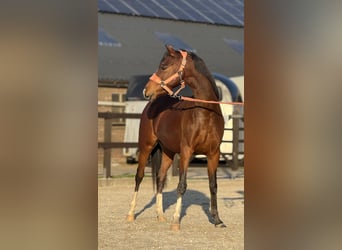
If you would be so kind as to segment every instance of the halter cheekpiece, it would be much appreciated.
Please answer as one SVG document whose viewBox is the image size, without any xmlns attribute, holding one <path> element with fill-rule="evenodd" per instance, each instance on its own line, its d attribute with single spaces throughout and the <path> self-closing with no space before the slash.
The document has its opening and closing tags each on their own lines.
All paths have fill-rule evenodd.
<svg viewBox="0 0 342 250">
<path fill-rule="evenodd" d="M 180 66 L 177 72 L 175 73 L 165 80 L 163 80 L 155 73 L 153 73 L 151 77 L 149 79 L 154 82 L 160 85 L 160 87 L 164 89 L 171 97 L 178 97 L 178 93 L 185 87 L 185 83 L 183 79 L 182 78 L 183 74 L 183 70 L 186 64 L 187 51 L 179 51 L 181 54 L 183 58 Z M 179 77 L 179 82 L 181 86 L 176 92 L 173 92 L 168 86 L 168 84 Z"/>
</svg>

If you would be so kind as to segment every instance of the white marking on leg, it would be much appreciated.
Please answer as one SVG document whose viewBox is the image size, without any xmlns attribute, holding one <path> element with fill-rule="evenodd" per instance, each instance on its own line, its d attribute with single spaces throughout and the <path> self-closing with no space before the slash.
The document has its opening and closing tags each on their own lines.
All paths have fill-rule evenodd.
<svg viewBox="0 0 342 250">
<path fill-rule="evenodd" d="M 177 199 L 176 207 L 175 212 L 173 216 L 173 219 L 174 223 L 179 223 L 179 221 L 182 205 L 182 196 L 179 196 Z"/>
<path fill-rule="evenodd" d="M 162 193 L 157 193 L 156 198 L 156 211 L 158 216 L 163 215 L 163 200 Z"/>
<path fill-rule="evenodd" d="M 128 215 L 134 216 L 136 205 L 136 203 L 138 192 L 134 192 L 132 200 L 130 204 L 130 209 L 128 213 Z"/>
</svg>

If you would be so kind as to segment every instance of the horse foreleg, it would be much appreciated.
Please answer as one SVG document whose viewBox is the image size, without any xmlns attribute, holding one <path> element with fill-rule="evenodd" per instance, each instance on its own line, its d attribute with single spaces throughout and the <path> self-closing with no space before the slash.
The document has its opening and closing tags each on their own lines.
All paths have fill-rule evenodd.
<svg viewBox="0 0 342 250">
<path fill-rule="evenodd" d="M 136 174 L 135 177 L 135 187 L 133 196 L 132 200 L 130 204 L 130 208 L 126 218 L 128 222 L 129 221 L 134 221 L 135 219 L 135 212 L 137 197 L 140 185 L 142 181 L 144 176 L 144 172 L 145 168 L 151 150 L 144 152 L 140 152 L 139 157 L 139 161 Z"/>
<path fill-rule="evenodd" d="M 162 153 L 162 157 L 161 166 L 158 174 L 157 181 L 157 185 L 156 204 L 156 208 L 157 216 L 158 220 L 162 222 L 166 221 L 166 219 L 164 215 L 163 204 L 163 200 L 162 193 L 166 180 L 167 171 L 169 168 L 171 166 L 174 154 L 170 153 L 169 155 L 168 153 L 163 151 Z"/>
<path fill-rule="evenodd" d="M 180 176 L 179 185 L 178 183 L 177 192 L 177 201 L 175 211 L 173 215 L 173 220 L 171 226 L 171 230 L 178 231 L 180 228 L 180 218 L 182 206 L 182 199 L 187 187 L 186 178 L 186 172 L 183 172 Z"/>
<path fill-rule="evenodd" d="M 218 163 L 219 161 L 219 151 L 218 153 L 212 156 L 208 157 L 208 174 L 209 184 L 211 199 L 211 207 L 210 211 L 212 216 L 214 220 L 214 223 L 216 227 L 226 227 L 219 217 L 217 206 L 217 175 L 216 177 Z"/>
<path fill-rule="evenodd" d="M 181 155 L 179 169 L 179 181 L 177 189 L 177 201 L 175 211 L 173 216 L 173 220 L 171 226 L 171 230 L 177 231 L 180 230 L 180 220 L 182 205 L 182 199 L 187 187 L 187 180 L 186 182 L 187 174 L 187 170 L 190 158 L 192 154 L 191 152 L 182 152 Z"/>
<path fill-rule="evenodd" d="M 132 201 L 131 201 L 130 205 L 130 209 L 126 217 L 127 221 L 134 221 L 135 219 L 135 214 L 136 202 L 138 193 L 136 190 L 133 195 Z"/>
</svg>

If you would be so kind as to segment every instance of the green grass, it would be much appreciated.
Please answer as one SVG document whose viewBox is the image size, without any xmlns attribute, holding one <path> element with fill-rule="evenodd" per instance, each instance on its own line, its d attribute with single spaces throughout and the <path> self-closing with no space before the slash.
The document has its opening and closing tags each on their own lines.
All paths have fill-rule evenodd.
<svg viewBox="0 0 342 250">
<path fill-rule="evenodd" d="M 135 176 L 135 174 L 129 173 L 123 173 L 123 174 L 112 176 L 108 179 L 112 179 L 127 178 L 134 178 Z M 98 175 L 98 179 L 102 179 L 105 177 L 102 175 Z M 151 175 L 149 174 L 145 174 L 145 177 L 143 178 L 147 177 L 151 177 Z"/>
<path fill-rule="evenodd" d="M 131 178 L 135 177 L 135 174 L 128 173 L 124 173 L 124 174 L 113 176 L 110 177 L 115 179 L 116 178 L 128 178 L 126 177 Z"/>
</svg>

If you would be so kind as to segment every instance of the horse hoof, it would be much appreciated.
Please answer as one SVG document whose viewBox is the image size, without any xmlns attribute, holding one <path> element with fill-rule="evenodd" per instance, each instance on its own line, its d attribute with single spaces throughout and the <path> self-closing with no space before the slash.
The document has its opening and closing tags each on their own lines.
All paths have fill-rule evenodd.
<svg viewBox="0 0 342 250">
<path fill-rule="evenodd" d="M 158 221 L 161 222 L 166 222 L 167 221 L 165 217 L 163 216 L 158 216 Z"/>
<path fill-rule="evenodd" d="M 128 215 L 127 214 L 126 219 L 128 222 L 133 222 L 135 219 L 134 215 Z"/>
<path fill-rule="evenodd" d="M 174 231 L 179 231 L 180 229 L 180 224 L 171 224 L 171 230 Z"/>
<path fill-rule="evenodd" d="M 215 227 L 218 228 L 224 228 L 227 226 L 223 223 L 218 223 L 220 224 L 215 224 Z"/>
</svg>

